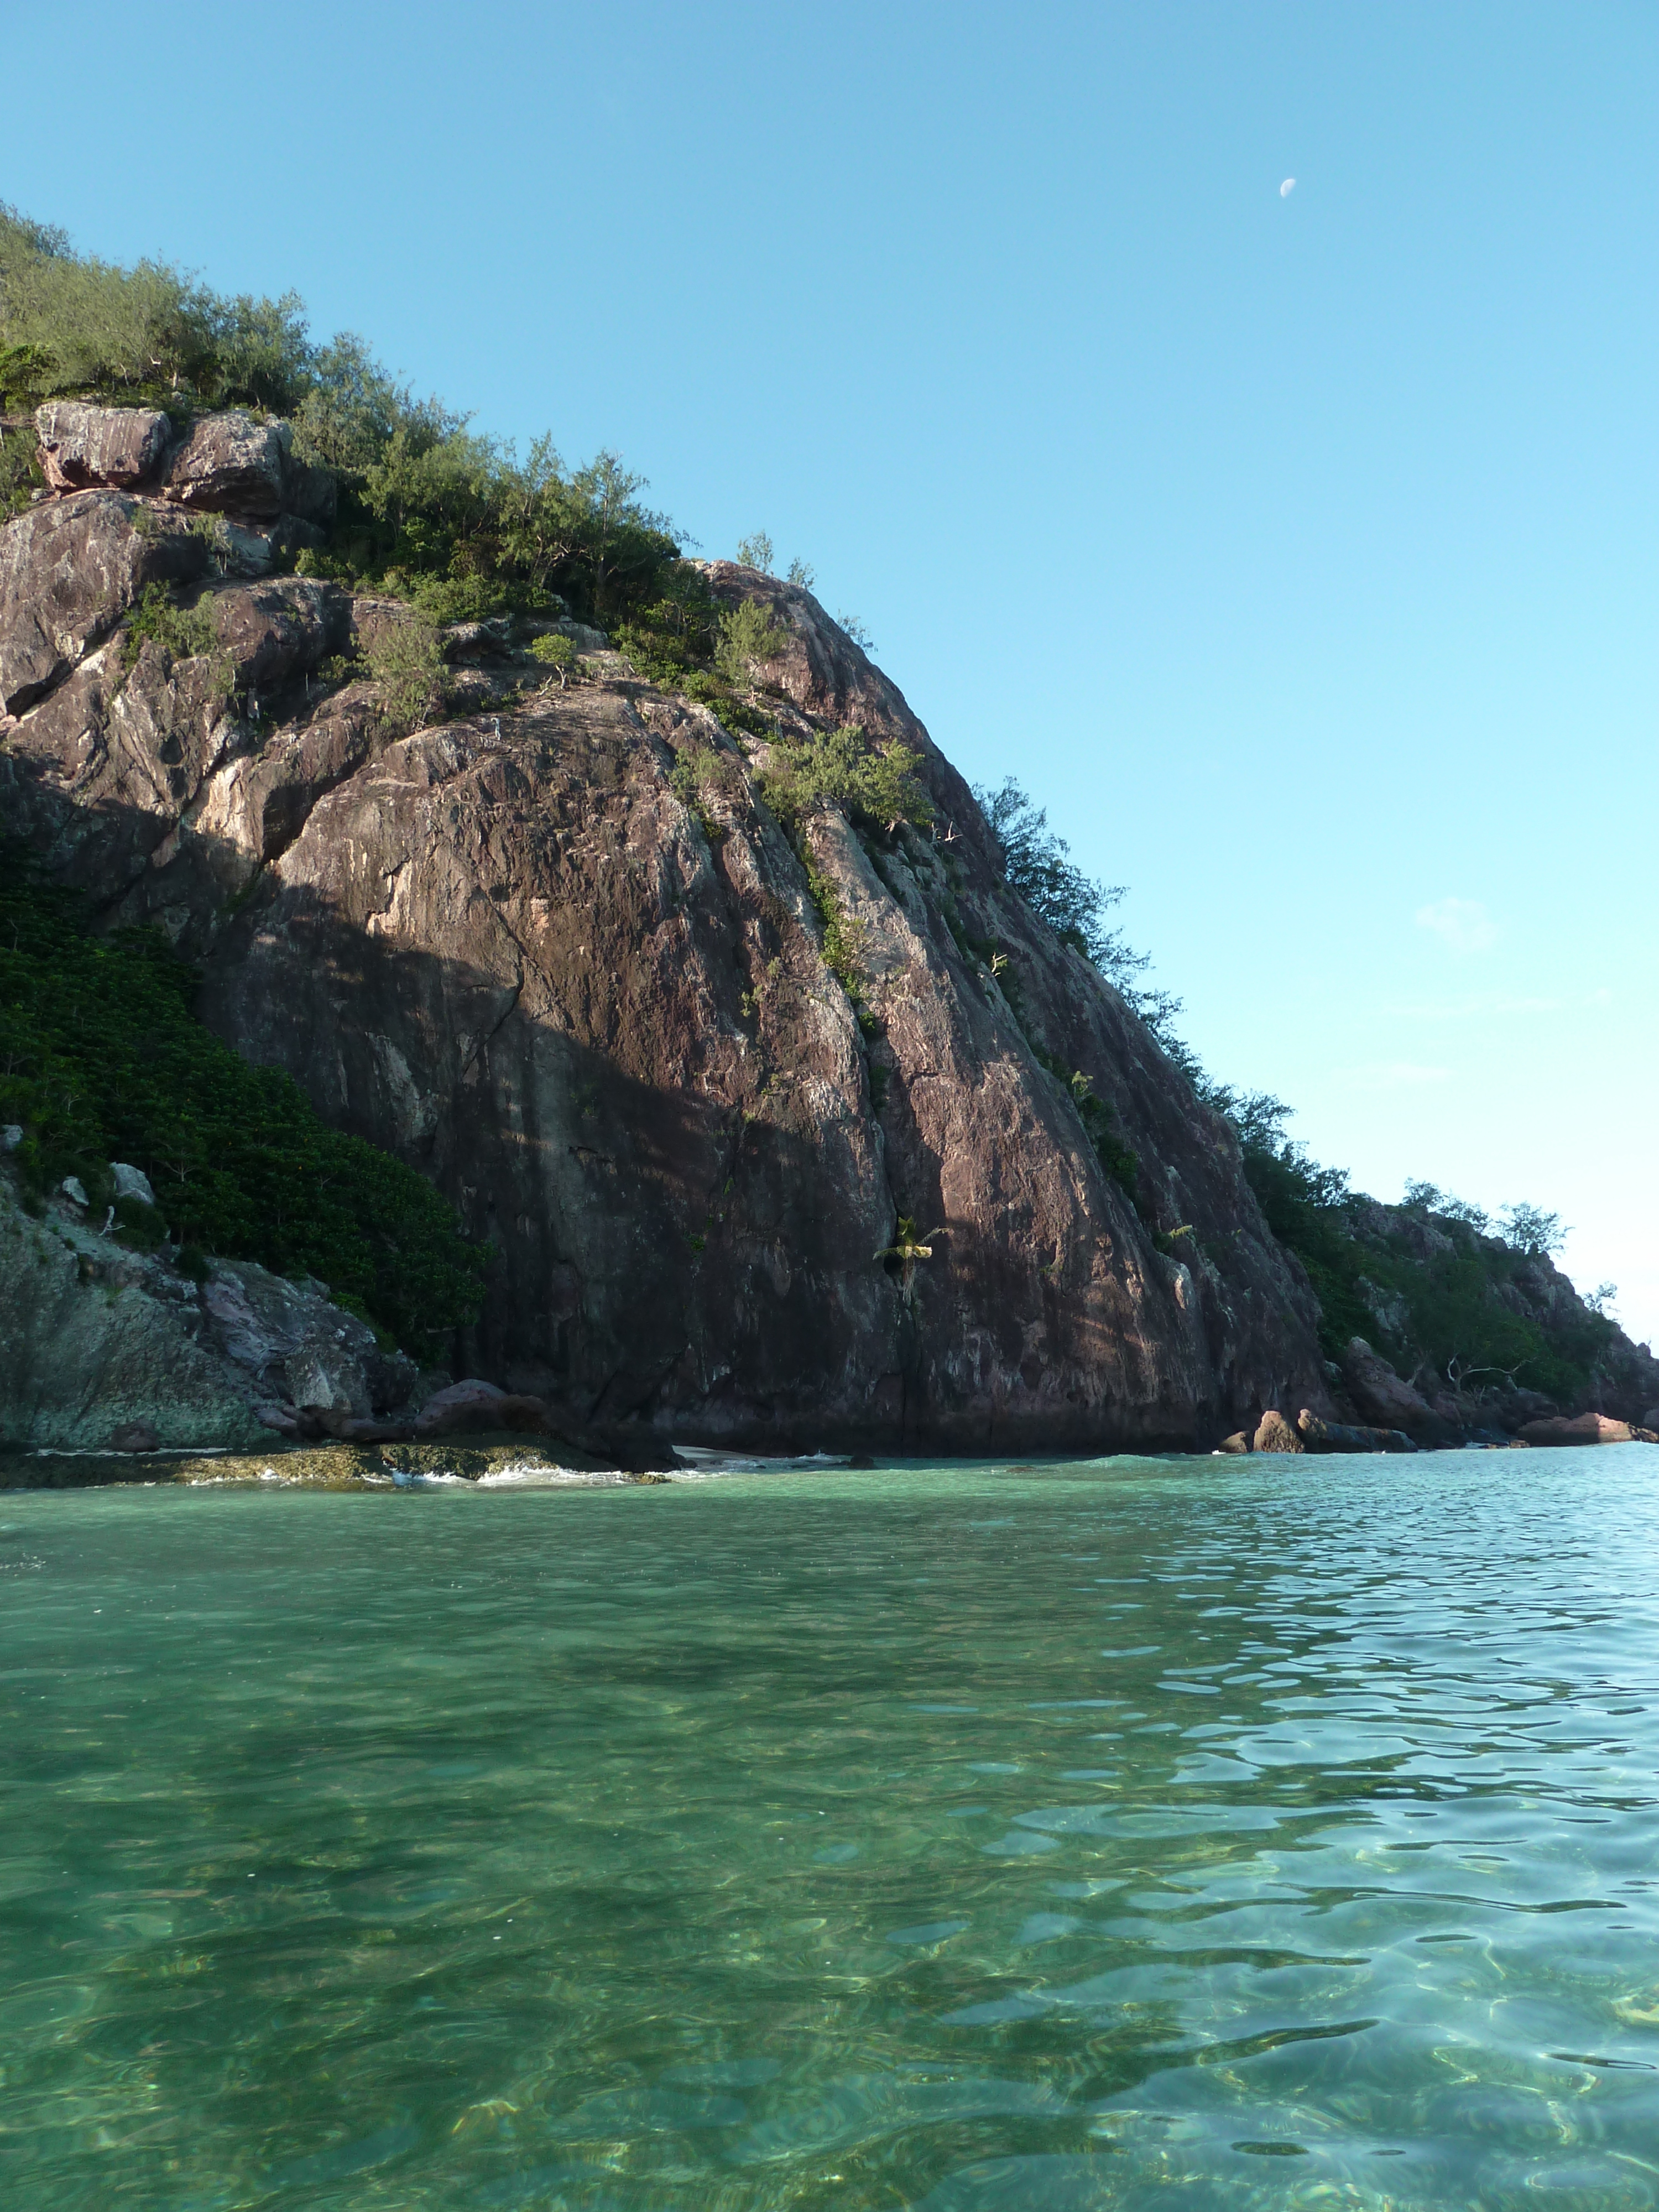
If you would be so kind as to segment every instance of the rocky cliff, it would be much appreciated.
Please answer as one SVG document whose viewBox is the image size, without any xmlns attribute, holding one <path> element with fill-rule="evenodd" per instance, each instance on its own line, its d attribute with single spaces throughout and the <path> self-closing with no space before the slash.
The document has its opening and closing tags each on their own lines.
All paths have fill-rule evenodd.
<svg viewBox="0 0 1659 2212">
<path fill-rule="evenodd" d="M 0 533 L 0 805 L 56 877 L 90 893 L 105 925 L 156 922 L 202 971 L 201 1017 L 252 1060 L 290 1070 L 326 1119 L 393 1151 L 431 1177 L 495 1254 L 482 1316 L 455 1352 L 460 1367 L 542 1399 L 571 1432 L 788 1446 L 990 1451 L 1205 1445 L 1273 1405 L 1332 1411 L 1307 1280 L 1265 1229 L 1228 1122 L 1206 1109 L 1116 993 L 1012 893 L 975 800 L 894 687 L 803 590 L 725 563 L 705 572 L 720 603 L 763 602 L 776 626 L 751 690 L 757 737 L 596 648 L 555 681 L 498 625 L 451 636 L 468 659 L 441 719 L 400 729 L 351 653 L 404 611 L 283 568 L 327 523 L 327 479 L 295 464 L 283 425 L 56 404 L 38 418 L 48 489 Z M 820 802 L 786 835 L 762 789 L 774 750 L 848 727 L 915 748 L 935 823 L 874 824 Z M 141 636 L 132 612 L 160 585 L 180 622 Z"/>
</svg>

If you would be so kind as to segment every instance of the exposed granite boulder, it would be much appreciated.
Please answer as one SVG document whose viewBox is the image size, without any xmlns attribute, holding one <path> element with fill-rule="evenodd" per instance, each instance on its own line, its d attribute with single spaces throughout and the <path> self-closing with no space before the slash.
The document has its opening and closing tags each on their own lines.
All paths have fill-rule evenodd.
<svg viewBox="0 0 1659 2212">
<path fill-rule="evenodd" d="M 161 483 L 162 496 L 170 502 L 201 510 L 273 516 L 283 512 L 291 437 L 287 424 L 276 421 L 257 422 L 245 413 L 229 412 L 198 417 L 167 457 Z"/>
<path fill-rule="evenodd" d="M 19 715 L 70 674 L 89 647 L 104 638 L 149 583 L 201 578 L 210 565 L 208 544 L 181 518 L 159 514 L 122 493 L 95 489 L 35 507 L 0 528 L 0 708 Z"/>
<path fill-rule="evenodd" d="M 170 870 L 171 896 L 159 902 L 140 898 L 137 910 L 179 935 L 193 912 L 236 896 L 263 862 L 289 841 L 317 795 L 365 755 L 371 718 L 361 703 L 333 702 L 293 731 L 278 723 L 272 735 L 267 709 L 282 707 L 283 687 L 304 689 L 311 671 L 349 636 L 349 600 L 333 585 L 295 576 L 256 584 L 219 582 L 204 599 L 220 642 L 216 652 L 176 660 L 149 641 L 129 671 L 117 639 L 88 655 L 66 682 L 11 727 L 0 762 L 0 795 L 9 829 L 30 832 L 63 878 L 92 892 L 112 912 L 151 867 Z"/>
<path fill-rule="evenodd" d="M 173 427 L 167 414 L 151 410 L 107 408 L 70 400 L 56 400 L 41 406 L 36 412 L 35 425 L 46 483 L 54 491 L 72 491 L 99 486 L 129 490 L 151 479 L 158 473 L 173 437 Z"/>
<path fill-rule="evenodd" d="M 1564 1447 L 1652 1440 L 1649 1431 L 1617 1419 L 1590 1411 L 1572 1418 L 1559 1416 L 1528 1421 L 1517 1431 L 1520 1441 L 1534 1447 Z"/>
<path fill-rule="evenodd" d="M 1234 1432 L 1224 1438 L 1219 1445 L 1214 1448 L 1218 1453 L 1229 1455 L 1240 1455 L 1250 1453 L 1255 1449 L 1254 1431 L 1241 1430 Z"/>
<path fill-rule="evenodd" d="M 1306 1449 L 1303 1437 L 1282 1413 L 1271 1408 L 1262 1415 L 1253 1438 L 1253 1449 L 1258 1453 L 1302 1454 Z"/>
</svg>

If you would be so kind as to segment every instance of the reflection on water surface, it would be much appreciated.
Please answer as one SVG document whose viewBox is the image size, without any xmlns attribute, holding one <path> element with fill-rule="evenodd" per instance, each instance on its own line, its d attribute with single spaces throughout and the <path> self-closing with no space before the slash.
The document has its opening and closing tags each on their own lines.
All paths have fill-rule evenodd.
<svg viewBox="0 0 1659 2212">
<path fill-rule="evenodd" d="M 0 2193 L 22 2208 L 615 2208 L 925 2207 L 927 2212 L 1310 2207 L 1659 2207 L 1659 1947 L 1655 1917 L 1659 1452 L 1635 1447 L 1342 1462 L 1176 1462 L 812 1475 L 549 1495 L 11 1493 L 0 1501 Z"/>
</svg>

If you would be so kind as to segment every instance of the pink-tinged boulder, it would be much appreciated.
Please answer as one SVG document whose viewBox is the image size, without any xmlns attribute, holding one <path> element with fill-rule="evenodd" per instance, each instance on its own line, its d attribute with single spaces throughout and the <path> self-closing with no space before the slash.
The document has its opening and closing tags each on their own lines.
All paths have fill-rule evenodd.
<svg viewBox="0 0 1659 2212">
<path fill-rule="evenodd" d="M 59 400 L 48 403 L 36 410 L 35 423 L 46 484 L 58 493 L 100 487 L 130 489 L 145 483 L 158 472 L 173 434 L 168 416 L 159 410 L 100 407 L 80 402 Z"/>
<path fill-rule="evenodd" d="M 1386 1429 L 1398 1429 L 1419 1443 L 1448 1443 L 1455 1432 L 1450 1424 L 1362 1337 L 1350 1339 L 1340 1360 L 1344 1382 L 1358 1410 L 1372 1424 Z"/>
<path fill-rule="evenodd" d="M 1632 1442 L 1633 1434 L 1632 1425 L 1592 1411 L 1577 1416 L 1540 1419 L 1525 1424 L 1517 1433 L 1522 1443 L 1536 1447 L 1565 1447 Z"/>
<path fill-rule="evenodd" d="M 501 1430 L 532 1433 L 544 1429 L 547 1407 L 540 1397 L 507 1393 L 494 1384 L 477 1378 L 466 1378 L 435 1393 L 421 1409 L 415 1425 L 417 1437 L 453 1434 L 471 1430 Z"/>
<path fill-rule="evenodd" d="M 1302 1438 L 1281 1412 L 1271 1408 L 1263 1414 L 1255 1433 L 1254 1449 L 1259 1453 L 1303 1454 L 1306 1448 Z"/>
<path fill-rule="evenodd" d="M 255 516 L 275 516 L 283 510 L 289 432 L 285 422 L 257 422 L 244 413 L 232 412 L 199 417 L 168 457 L 161 494 L 171 503 L 204 511 L 226 511 Z"/>
<path fill-rule="evenodd" d="M 1249 1453 L 1254 1449 L 1254 1431 L 1239 1431 L 1227 1436 L 1216 1449 L 1222 1454 L 1237 1455 Z"/>
</svg>

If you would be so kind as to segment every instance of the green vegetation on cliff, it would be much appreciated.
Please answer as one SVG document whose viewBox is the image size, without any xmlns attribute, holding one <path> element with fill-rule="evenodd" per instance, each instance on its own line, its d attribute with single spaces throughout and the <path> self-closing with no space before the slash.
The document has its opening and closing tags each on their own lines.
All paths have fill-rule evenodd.
<svg viewBox="0 0 1659 2212">
<path fill-rule="evenodd" d="M 12 1155 L 28 1194 L 37 1200 L 72 1175 L 82 1182 L 97 1222 L 112 1202 L 119 1230 L 136 1243 L 155 1243 L 164 1230 L 203 1254 L 255 1260 L 281 1273 L 315 1275 L 414 1352 L 430 1356 L 444 1332 L 472 1318 L 488 1253 L 464 1242 L 449 1206 L 418 1173 L 366 1142 L 327 1128 L 289 1075 L 249 1066 L 198 1022 L 191 1012 L 195 975 L 152 931 L 93 936 L 74 897 L 39 882 L 15 850 L 0 850 L 0 1121 L 22 1126 L 24 1141 Z M 115 1197 L 108 1164 L 115 1159 L 141 1168 L 155 1188 L 157 1209 Z"/>
<path fill-rule="evenodd" d="M 1380 1346 L 1405 1374 L 1424 1368 L 1438 1385 L 1510 1381 L 1565 1402 L 1586 1392 L 1597 1357 L 1615 1335 L 1613 1325 L 1592 1309 L 1554 1310 L 1546 1328 L 1529 1307 L 1554 1229 L 1554 1219 L 1526 1205 L 1511 1207 L 1498 1235 L 1481 1212 L 1423 1183 L 1409 1185 L 1403 1206 L 1389 1207 L 1349 1191 L 1345 1172 L 1319 1166 L 1283 1130 L 1289 1109 L 1269 1097 L 1225 1100 L 1240 1134 L 1246 1174 L 1273 1234 L 1303 1261 L 1321 1304 L 1323 1348 L 1335 1358 L 1351 1336 L 1362 1335 Z"/>
<path fill-rule="evenodd" d="M 680 552 L 667 520 L 639 502 L 643 483 L 608 452 L 572 471 L 544 437 L 520 460 L 512 447 L 469 430 L 466 417 L 400 385 L 349 332 L 319 346 L 310 338 L 301 300 L 223 296 L 159 261 L 124 269 L 73 252 L 65 234 L 0 205 L 0 413 L 64 394 L 161 407 L 181 419 L 194 410 L 240 405 L 289 417 L 299 458 L 332 470 L 339 483 L 339 517 L 330 544 L 303 564 L 359 588 L 377 587 L 411 599 L 436 623 L 562 605 L 607 625 L 631 617 L 644 635 L 673 634 Z M 0 501 L 7 507 L 27 499 L 33 441 L 7 439 L 0 448 Z"/>
<path fill-rule="evenodd" d="M 1391 1208 L 1350 1190 L 1346 1172 L 1319 1164 L 1285 1130 L 1291 1109 L 1268 1094 L 1239 1091 L 1214 1079 L 1172 1026 L 1181 1000 L 1139 983 L 1151 962 L 1104 922 L 1124 891 L 1087 878 L 1018 782 L 1009 778 L 996 790 L 976 793 L 1001 851 L 1006 879 L 1036 915 L 1095 963 L 1146 1024 L 1204 1103 L 1227 1115 L 1239 1138 L 1245 1174 L 1273 1236 L 1302 1261 L 1320 1304 L 1322 1348 L 1334 1360 L 1356 1334 L 1375 1343 L 1405 1375 L 1419 1374 L 1431 1387 L 1508 1381 L 1562 1401 L 1577 1401 L 1588 1389 L 1596 1358 L 1617 1332 L 1593 1307 L 1557 1305 L 1540 1323 L 1527 1279 L 1559 1242 L 1557 1219 L 1527 1204 L 1510 1206 L 1499 1224 L 1425 1182 L 1409 1185 L 1403 1206 Z M 1110 1150 L 1114 1133 L 1106 1123 L 1088 1124 L 1106 1166 L 1133 1193 L 1133 1154 L 1121 1166 Z M 1063 1065 L 1038 1055 L 1063 1080 Z"/>
</svg>

